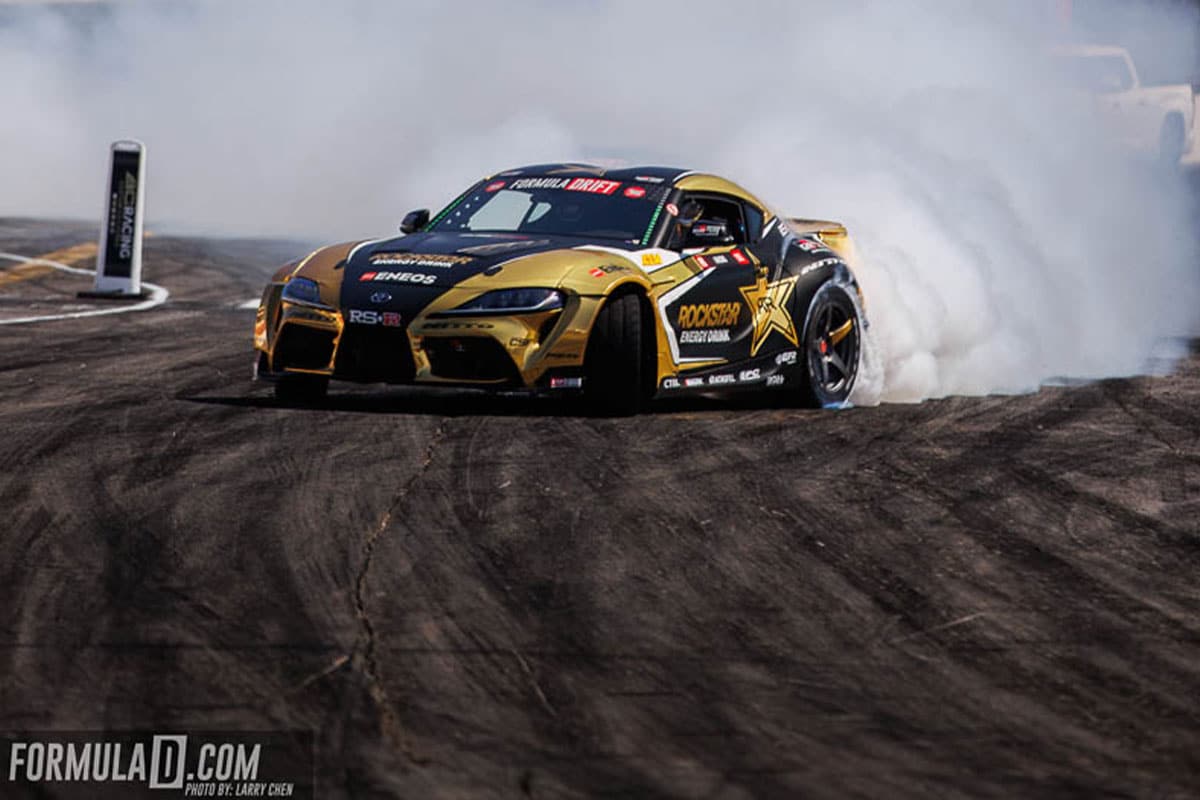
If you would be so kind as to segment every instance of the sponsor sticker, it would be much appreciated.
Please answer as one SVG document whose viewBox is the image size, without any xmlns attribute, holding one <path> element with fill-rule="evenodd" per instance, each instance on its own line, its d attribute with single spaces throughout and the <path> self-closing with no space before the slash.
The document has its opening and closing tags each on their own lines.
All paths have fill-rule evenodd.
<svg viewBox="0 0 1200 800">
<path fill-rule="evenodd" d="M 503 189 L 506 185 L 506 181 L 495 181 L 487 186 L 484 191 L 488 193 L 493 193 Z"/>
<path fill-rule="evenodd" d="M 539 189 L 564 189 L 571 179 L 563 178 L 543 178 L 523 178 L 513 181 L 510 188 L 514 190 Z"/>
<path fill-rule="evenodd" d="M 738 302 L 723 302 L 703 304 L 689 304 L 681 306 L 678 313 L 677 322 L 681 329 L 708 328 L 727 328 L 736 326 L 742 314 L 743 304 Z"/>
<path fill-rule="evenodd" d="M 588 273 L 596 278 L 600 278 L 610 274 L 630 271 L 630 268 L 620 265 L 605 265 L 591 268 Z"/>
<path fill-rule="evenodd" d="M 549 244 L 549 240 L 539 240 L 517 239 L 517 240 L 497 242 L 483 245 L 478 245 L 465 248 L 460 248 L 458 252 L 481 256 L 489 256 L 519 249 L 526 249 L 543 246 Z"/>
<path fill-rule="evenodd" d="M 624 197 L 632 199 L 644 199 L 647 193 L 645 188 L 638 186 L 630 186 L 624 192 Z"/>
<path fill-rule="evenodd" d="M 734 375 L 730 374 L 724 374 L 720 375 L 709 376 L 708 381 L 708 385 L 716 386 L 723 385 L 728 385 L 736 383 L 736 379 Z"/>
<path fill-rule="evenodd" d="M 797 351 L 794 350 L 790 350 L 779 353 L 776 357 L 776 365 L 793 365 L 797 363 Z"/>
<path fill-rule="evenodd" d="M 406 272 L 381 271 L 364 273 L 360 278 L 359 282 L 376 282 L 407 283 L 425 285 L 432 285 L 436 280 L 436 275 Z"/>
<path fill-rule="evenodd" d="M 755 382 L 761 380 L 761 370 L 756 368 L 739 372 L 738 377 L 738 382 Z"/>
<path fill-rule="evenodd" d="M 583 379 L 580 377 L 552 377 L 550 381 L 550 389 L 578 389 L 583 387 Z"/>
<path fill-rule="evenodd" d="M 643 176 L 639 175 L 635 176 L 635 180 L 639 182 L 657 184 L 665 183 L 665 178 L 654 176 Z"/>
<path fill-rule="evenodd" d="M 714 266 L 706 257 L 697 255 L 694 259 L 695 263 L 699 266 L 705 270 L 710 269 Z"/>
<path fill-rule="evenodd" d="M 371 256 L 369 260 L 372 266 L 399 266 L 449 269 L 455 266 L 471 263 L 474 259 L 468 256 L 432 254 L 402 253 L 378 253 Z"/>
<path fill-rule="evenodd" d="M 783 375 L 775 374 L 767 377 L 766 382 L 766 386 L 771 387 L 779 386 L 784 384 L 785 380 Z"/>
<path fill-rule="evenodd" d="M 641 257 L 641 262 L 643 267 L 661 266 L 663 263 L 662 255 L 658 253 L 644 253 Z"/>
<path fill-rule="evenodd" d="M 679 389 L 681 386 L 681 382 L 676 378 L 670 377 L 665 379 L 664 380 L 662 386 L 664 390 L 670 390 Z"/>
<path fill-rule="evenodd" d="M 673 203 L 667 203 L 664 210 L 671 216 L 679 216 L 679 210 L 677 205 Z"/>
<path fill-rule="evenodd" d="M 739 250 L 736 249 L 731 251 L 729 255 L 738 265 L 748 265 L 750 262 L 749 258 Z"/>
<path fill-rule="evenodd" d="M 620 188 L 621 184 L 620 182 L 594 178 L 574 178 L 565 188 L 564 190 L 605 195 L 612 195 Z"/>
<path fill-rule="evenodd" d="M 384 312 L 373 310 L 350 309 L 348 315 L 348 321 L 352 324 L 392 327 L 402 327 L 402 318 L 400 314 L 395 312 Z"/>
<path fill-rule="evenodd" d="M 607 195 L 613 195 L 621 186 L 620 182 L 594 178 L 560 178 L 542 177 L 540 178 L 523 178 L 513 181 L 510 188 L 514 190 L 543 189 L 553 189 Z"/>
<path fill-rule="evenodd" d="M 687 330 L 680 333 L 679 340 L 681 344 L 709 344 L 726 343 L 731 341 L 731 331 L 728 329 L 699 329 L 695 330 Z"/>
<path fill-rule="evenodd" d="M 806 252 L 814 252 L 824 250 L 828 250 L 829 248 L 821 242 L 810 239 L 795 239 L 795 245 Z"/>
<path fill-rule="evenodd" d="M 713 256 L 711 260 L 715 264 L 721 265 L 729 263 L 729 258 L 722 254 L 718 254 Z"/>
<path fill-rule="evenodd" d="M 684 385 L 689 388 L 704 386 L 705 382 L 703 378 L 688 378 L 684 380 Z"/>
<path fill-rule="evenodd" d="M 492 329 L 496 326 L 492 323 L 482 322 L 426 322 L 418 333 L 423 333 L 431 331 L 458 330 L 487 330 Z"/>
</svg>

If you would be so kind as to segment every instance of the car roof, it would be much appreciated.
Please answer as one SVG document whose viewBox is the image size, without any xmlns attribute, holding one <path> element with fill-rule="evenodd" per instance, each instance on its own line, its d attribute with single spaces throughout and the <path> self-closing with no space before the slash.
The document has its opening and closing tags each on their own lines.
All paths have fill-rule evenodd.
<svg viewBox="0 0 1200 800">
<path fill-rule="evenodd" d="M 724 193 L 750 201 L 761 208 L 767 209 L 763 202 L 740 186 L 724 178 L 708 173 L 674 167 L 648 165 L 615 167 L 582 163 L 566 162 L 522 166 L 497 173 L 487 178 L 530 177 L 588 177 L 625 182 L 639 182 L 662 183 L 687 191 Z"/>
<path fill-rule="evenodd" d="M 659 166 L 612 167 L 590 164 L 565 162 L 523 166 L 502 172 L 492 177 L 536 176 L 597 177 L 620 181 L 633 181 L 643 178 L 651 178 L 653 182 L 674 183 L 682 177 L 693 173 L 693 171 L 679 168 Z"/>
</svg>

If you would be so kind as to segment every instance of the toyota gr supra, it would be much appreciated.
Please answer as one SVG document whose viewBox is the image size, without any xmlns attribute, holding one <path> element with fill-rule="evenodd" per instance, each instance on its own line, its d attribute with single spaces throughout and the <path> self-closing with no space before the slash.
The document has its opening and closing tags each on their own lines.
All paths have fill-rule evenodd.
<svg viewBox="0 0 1200 800">
<path fill-rule="evenodd" d="M 328 246 L 278 270 L 263 293 L 255 323 L 256 377 L 275 382 L 276 397 L 286 402 L 312 402 L 324 396 L 331 380 L 367 383 L 441 385 L 582 395 L 597 413 L 632 414 L 652 398 L 733 390 L 771 390 L 808 406 L 844 406 L 855 382 L 862 356 L 865 319 L 861 293 L 850 266 L 852 242 L 839 223 L 783 217 L 736 184 L 714 175 L 659 167 L 608 169 L 571 163 L 511 169 L 478 181 L 439 212 L 413 211 L 404 218 L 401 236 Z"/>
</svg>

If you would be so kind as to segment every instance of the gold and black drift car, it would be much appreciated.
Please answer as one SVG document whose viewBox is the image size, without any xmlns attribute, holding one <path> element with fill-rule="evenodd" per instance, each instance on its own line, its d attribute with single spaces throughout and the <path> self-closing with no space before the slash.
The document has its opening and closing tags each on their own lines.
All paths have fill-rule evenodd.
<svg viewBox="0 0 1200 800">
<path fill-rule="evenodd" d="M 478 182 L 435 215 L 416 210 L 405 218 L 398 237 L 328 246 L 278 270 L 262 295 L 255 326 L 256 376 L 274 382 L 278 398 L 293 403 L 322 398 L 331 380 L 581 393 L 599 413 L 632 413 L 653 397 L 723 390 L 772 389 L 814 407 L 845 404 L 859 370 L 865 322 L 860 292 L 849 265 L 851 243 L 842 224 L 782 217 L 736 184 L 712 175 L 655 167 L 612 170 L 571 163 L 511 169 Z"/>
</svg>

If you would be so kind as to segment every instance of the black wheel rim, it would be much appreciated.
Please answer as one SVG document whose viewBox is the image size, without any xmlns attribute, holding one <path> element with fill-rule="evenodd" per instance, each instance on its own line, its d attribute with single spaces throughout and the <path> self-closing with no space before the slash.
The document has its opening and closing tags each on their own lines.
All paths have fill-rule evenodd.
<svg viewBox="0 0 1200 800">
<path fill-rule="evenodd" d="M 856 316 L 849 304 L 838 302 L 831 296 L 820 300 L 810 320 L 807 338 L 807 347 L 810 375 L 813 386 L 828 397 L 841 397 L 847 393 L 854 377 L 857 365 L 858 343 L 858 325 Z"/>
</svg>

